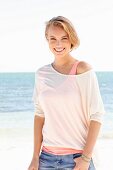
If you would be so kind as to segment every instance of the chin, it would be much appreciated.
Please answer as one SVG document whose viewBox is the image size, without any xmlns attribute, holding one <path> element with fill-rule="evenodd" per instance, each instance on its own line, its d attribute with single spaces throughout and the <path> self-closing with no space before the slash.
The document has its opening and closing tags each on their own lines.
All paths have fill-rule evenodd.
<svg viewBox="0 0 113 170">
<path fill-rule="evenodd" d="M 60 58 L 58 57 L 62 58 L 68 55 L 69 54 L 54 54 L 55 57 Z"/>
<path fill-rule="evenodd" d="M 69 54 L 69 50 L 68 52 L 60 53 L 62 54 L 58 53 L 57 53 L 53 51 L 51 52 L 55 55 L 53 56 L 59 56 L 63 57 Z"/>
</svg>

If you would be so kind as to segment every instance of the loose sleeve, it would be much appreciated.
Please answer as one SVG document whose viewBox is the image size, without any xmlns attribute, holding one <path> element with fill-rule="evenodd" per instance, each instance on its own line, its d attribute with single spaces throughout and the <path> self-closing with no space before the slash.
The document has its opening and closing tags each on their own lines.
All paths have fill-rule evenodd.
<svg viewBox="0 0 113 170">
<path fill-rule="evenodd" d="M 40 104 L 39 97 L 40 88 L 39 87 L 39 82 L 38 75 L 39 74 L 35 73 L 35 81 L 33 95 L 32 100 L 33 98 L 34 106 L 34 115 L 37 115 L 41 117 L 45 117 L 44 114 L 43 110 Z"/>
<path fill-rule="evenodd" d="M 97 77 L 95 72 L 93 71 L 90 77 L 90 84 L 89 86 L 90 90 L 90 95 L 89 93 L 90 97 L 90 103 L 89 101 L 90 105 L 89 108 L 90 120 L 94 120 L 100 122 L 101 124 L 103 119 L 103 115 L 105 112 L 104 107 L 101 95 L 98 82 Z"/>
</svg>

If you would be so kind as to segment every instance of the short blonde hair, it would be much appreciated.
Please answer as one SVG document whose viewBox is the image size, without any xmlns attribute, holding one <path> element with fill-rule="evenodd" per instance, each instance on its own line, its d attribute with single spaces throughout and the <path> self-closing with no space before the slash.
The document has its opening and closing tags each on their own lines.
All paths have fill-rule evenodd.
<svg viewBox="0 0 113 170">
<path fill-rule="evenodd" d="M 58 17 L 54 17 L 50 20 L 46 22 L 45 34 L 46 40 L 48 35 L 48 30 L 50 26 L 58 26 L 64 29 L 64 31 L 68 34 L 70 42 L 71 42 L 71 50 L 78 47 L 80 43 L 80 41 L 78 37 L 74 27 L 70 21 L 66 18 L 62 16 L 56 16 Z"/>
</svg>

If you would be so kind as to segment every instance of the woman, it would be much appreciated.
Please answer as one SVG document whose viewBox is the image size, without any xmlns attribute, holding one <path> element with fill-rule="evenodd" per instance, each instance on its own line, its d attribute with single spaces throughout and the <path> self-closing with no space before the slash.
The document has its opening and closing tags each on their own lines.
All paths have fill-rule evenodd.
<svg viewBox="0 0 113 170">
<path fill-rule="evenodd" d="M 33 95 L 35 107 L 34 126 L 34 148 L 33 157 L 30 165 L 28 170 L 46 170 L 57 169 L 62 170 L 66 169 L 71 170 L 96 170 L 95 151 L 96 141 L 98 136 L 102 121 L 102 116 L 104 112 L 104 109 L 95 72 L 93 70 L 89 64 L 85 62 L 74 58 L 70 53 L 73 49 L 78 47 L 79 41 L 77 34 L 71 22 L 66 18 L 62 16 L 58 16 L 53 18 L 46 23 L 45 36 L 48 42 L 50 50 L 54 55 L 54 60 L 52 63 L 45 65 L 37 70 L 35 80 L 34 95 Z"/>
</svg>

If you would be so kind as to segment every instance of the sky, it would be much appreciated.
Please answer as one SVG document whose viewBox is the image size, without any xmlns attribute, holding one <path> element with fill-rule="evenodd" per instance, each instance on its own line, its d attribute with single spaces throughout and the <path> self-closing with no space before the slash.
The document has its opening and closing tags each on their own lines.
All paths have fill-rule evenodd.
<svg viewBox="0 0 113 170">
<path fill-rule="evenodd" d="M 71 55 L 79 60 L 85 61 L 92 65 L 93 68 L 97 71 L 113 71 L 113 23 L 113 0 L 50 0 L 0 0 L 0 72 L 34 72 L 40 67 L 46 64 L 52 63 L 54 59 L 53 55 L 50 51 L 46 40 L 44 36 L 45 22 L 55 16 L 61 15 L 67 17 L 74 25 L 80 40 L 80 45 L 77 49 L 72 51 Z"/>
</svg>

